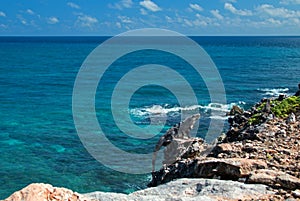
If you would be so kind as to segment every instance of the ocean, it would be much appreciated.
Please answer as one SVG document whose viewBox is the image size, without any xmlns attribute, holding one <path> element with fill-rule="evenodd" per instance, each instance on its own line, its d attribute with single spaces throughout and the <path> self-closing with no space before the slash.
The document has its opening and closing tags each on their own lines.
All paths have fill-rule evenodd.
<svg viewBox="0 0 300 201">
<path fill-rule="evenodd" d="M 201 45 L 215 63 L 223 82 L 226 94 L 226 103 L 211 102 L 205 81 L 194 72 L 190 71 L 186 63 L 168 53 L 150 50 L 129 55 L 112 64 L 118 70 L 111 70 L 100 80 L 95 99 L 95 107 L 96 115 L 104 132 L 113 145 L 124 151 L 137 154 L 151 153 L 159 137 L 171 126 L 181 120 L 181 111 L 200 111 L 201 117 L 197 133 L 197 137 L 204 137 L 209 127 L 210 122 L 214 119 L 225 122 L 224 130 L 226 130 L 226 114 L 235 103 L 246 110 L 264 97 L 275 97 L 281 94 L 291 95 L 297 91 L 297 86 L 300 81 L 300 37 L 260 37 L 189 37 Z M 4 199 L 15 191 L 20 189 L 31 183 L 38 182 L 49 183 L 55 186 L 65 187 L 81 193 L 100 191 L 129 193 L 139 189 L 145 188 L 150 179 L 150 173 L 140 174 L 132 174 L 117 171 L 107 167 L 96 160 L 87 150 L 78 136 L 72 113 L 72 101 L 73 89 L 77 74 L 86 58 L 95 48 L 110 37 L 0 37 L 0 147 L 1 155 L 0 176 L 0 199 Z M 181 105 L 174 94 L 168 89 L 155 85 L 144 86 L 134 92 L 131 98 L 128 111 L 120 111 L 129 115 L 135 125 L 144 128 L 151 123 L 151 117 L 155 116 L 160 124 L 160 114 L 167 118 L 165 124 L 160 133 L 149 139 L 139 139 L 126 135 L 117 127 L 112 115 L 111 109 L 110 98 L 118 80 L 127 72 L 140 65 L 157 62 L 161 64 L 165 62 L 183 75 L 195 91 L 198 102 L 194 104 Z M 171 86 L 181 85 L 177 80 L 172 80 L 166 73 L 165 78 Z M 99 149 L 108 149 L 104 146 Z"/>
</svg>

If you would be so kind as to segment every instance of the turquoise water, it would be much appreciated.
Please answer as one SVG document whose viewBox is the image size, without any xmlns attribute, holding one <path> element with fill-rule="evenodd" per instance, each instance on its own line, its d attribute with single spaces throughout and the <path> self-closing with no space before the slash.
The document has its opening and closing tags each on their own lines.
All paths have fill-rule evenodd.
<svg viewBox="0 0 300 201">
<path fill-rule="evenodd" d="M 0 137 L 1 163 L 0 172 L 1 178 L 0 199 L 4 199 L 13 192 L 33 182 L 40 182 L 49 183 L 56 186 L 63 186 L 82 193 L 96 191 L 131 192 L 138 189 L 144 188 L 149 180 L 149 174 L 137 175 L 121 173 L 107 168 L 94 159 L 86 150 L 79 139 L 74 124 L 72 113 L 72 97 L 74 81 L 82 63 L 90 52 L 107 38 L 99 37 L 39 37 L 35 38 L 9 37 L 0 37 Z M 207 51 L 215 63 L 221 75 L 226 90 L 227 104 L 219 105 L 210 102 L 210 98 L 204 82 L 188 70 L 187 64 L 171 55 L 149 50 L 131 55 L 118 61 L 115 65 L 123 67 L 116 71 L 108 72 L 101 86 L 97 89 L 96 102 L 97 117 L 102 120 L 103 130 L 110 134 L 108 138 L 117 146 L 124 150 L 137 153 L 150 153 L 159 136 L 146 140 L 120 137 L 121 133 L 112 120 L 108 100 L 102 97 L 109 97 L 113 86 L 109 83 L 116 83 L 121 76 L 133 67 L 130 61 L 134 60 L 135 65 L 147 64 L 157 57 L 159 62 L 167 62 L 185 76 L 197 93 L 198 105 L 187 105 L 187 109 L 199 108 L 202 116 L 197 136 L 204 136 L 210 122 L 212 118 L 226 119 L 224 115 L 231 105 L 238 104 L 242 107 L 247 108 L 264 97 L 276 96 L 280 93 L 293 94 L 297 89 L 297 85 L 300 81 L 300 37 L 191 37 L 196 41 Z M 149 116 L 158 110 L 168 115 L 166 128 L 179 121 L 181 108 L 173 94 L 169 90 L 156 86 L 148 86 L 140 89 L 133 96 L 129 110 L 131 117 L 137 125 L 143 126 L 149 124 Z M 218 116 L 211 117 L 210 110 L 218 110 Z M 175 86 L 178 82 L 170 80 Z"/>
</svg>

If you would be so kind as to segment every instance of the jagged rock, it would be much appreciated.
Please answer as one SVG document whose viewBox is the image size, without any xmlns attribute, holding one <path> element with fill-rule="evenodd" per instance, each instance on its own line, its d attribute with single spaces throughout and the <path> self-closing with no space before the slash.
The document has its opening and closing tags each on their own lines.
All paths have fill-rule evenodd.
<svg viewBox="0 0 300 201">
<path fill-rule="evenodd" d="M 296 190 L 292 192 L 292 195 L 296 198 L 300 198 L 300 190 Z"/>
<path fill-rule="evenodd" d="M 56 201 L 60 201 L 64 200 L 71 201 L 90 201 L 90 199 L 89 199 L 84 196 L 65 188 L 61 188 L 53 187 L 53 186 L 49 184 L 37 183 L 33 183 L 19 191 L 16 192 L 6 199 L 3 201 L 43 201 L 47 200 Z"/>
<path fill-rule="evenodd" d="M 300 179 L 281 171 L 277 171 L 266 169 L 262 169 L 264 170 L 257 170 L 252 173 L 251 174 L 247 181 L 247 183 L 258 183 L 263 184 L 276 188 L 281 187 L 285 189 L 291 189 L 289 190 L 299 189 L 300 187 Z"/>
<path fill-rule="evenodd" d="M 294 113 L 291 113 L 288 117 L 286 121 L 288 124 L 291 123 L 295 123 L 296 121 L 296 117 Z"/>
<path fill-rule="evenodd" d="M 170 145 L 173 141 L 175 139 L 188 139 L 192 136 L 190 136 L 190 132 L 193 128 L 195 123 L 199 120 L 200 116 L 200 114 L 195 114 L 193 115 L 188 117 L 183 121 L 175 125 L 166 131 L 166 133 L 162 136 L 161 137 L 157 143 L 154 150 L 152 160 L 152 171 L 156 170 L 155 169 L 155 164 L 157 153 L 160 149 L 162 146 L 166 146 Z M 175 159 L 179 156 L 181 152 L 175 154 L 172 158 L 176 158 Z M 169 161 L 171 160 L 170 156 L 167 160 L 168 164 L 175 161 Z M 187 144 L 186 142 L 186 149 L 189 145 L 188 142 Z"/>
<path fill-rule="evenodd" d="M 295 94 L 295 96 L 300 96 L 300 82 L 298 85 L 298 90 Z"/>
<path fill-rule="evenodd" d="M 299 188 L 300 171 L 300 142 L 300 138 L 299 134 L 300 126 L 300 108 L 294 108 L 294 115 L 290 113 L 290 120 L 286 121 L 285 119 L 273 115 L 272 109 L 275 105 L 270 103 L 270 99 L 264 99 L 253 108 L 240 114 L 236 114 L 228 119 L 230 127 L 224 139 L 220 140 L 207 156 L 188 154 L 192 157 L 179 157 L 175 163 L 165 166 L 159 172 L 152 173 L 153 178 L 149 186 L 154 186 L 171 181 L 174 179 L 184 177 L 191 178 L 195 177 L 227 179 L 248 182 L 267 184 L 277 192 L 278 196 L 275 200 L 292 199 L 293 195 L 289 189 L 294 189 Z M 259 161 L 265 164 L 256 166 L 248 161 Z M 251 119 L 252 123 L 248 123 Z"/>
<path fill-rule="evenodd" d="M 152 173 L 152 181 L 147 185 L 150 187 L 159 185 L 170 181 L 179 178 L 212 178 L 217 177 L 223 179 L 229 179 L 236 180 L 249 176 L 252 171 L 258 169 L 267 168 L 267 164 L 261 160 L 256 160 L 237 158 L 220 159 L 212 158 L 196 158 L 193 160 L 188 159 L 179 161 L 174 164 L 169 165 L 164 167 L 159 171 Z"/>
<path fill-rule="evenodd" d="M 284 100 L 286 97 L 286 95 L 285 94 L 281 94 L 279 95 L 277 100 L 280 101 Z"/>
<path fill-rule="evenodd" d="M 233 181 L 226 181 L 211 179 L 179 179 L 157 187 L 150 188 L 143 190 L 137 191 L 128 195 L 120 194 L 114 194 L 110 197 L 110 193 L 97 192 L 86 194 L 84 195 L 92 199 L 101 201 L 114 200 L 123 200 L 156 201 L 176 200 L 187 201 L 212 201 L 227 200 L 231 200 L 264 199 L 266 200 L 275 195 L 273 192 L 269 191 L 265 185 L 261 185 L 245 184 L 239 182 Z"/>
<path fill-rule="evenodd" d="M 232 116 L 238 114 L 243 114 L 243 109 L 242 109 L 238 106 L 237 105 L 233 105 L 232 108 L 228 114 L 227 112 L 228 117 L 229 115 Z"/>
<path fill-rule="evenodd" d="M 218 144 L 215 149 L 216 151 L 216 152 L 220 153 L 224 153 L 226 152 L 228 153 L 233 151 L 233 148 L 230 143 L 221 143 L 223 144 Z"/>
<path fill-rule="evenodd" d="M 267 99 L 266 103 L 262 110 L 262 112 L 269 114 L 271 111 L 270 99 Z"/>
<path fill-rule="evenodd" d="M 174 139 L 171 144 L 168 145 L 164 151 L 164 158 L 163 165 L 168 165 L 173 163 L 178 160 L 183 159 L 187 159 L 187 158 L 191 159 L 202 156 L 204 152 L 208 147 L 209 145 L 205 143 L 203 139 L 201 138 L 193 138 L 189 139 L 185 139 L 187 140 L 181 139 Z"/>
</svg>

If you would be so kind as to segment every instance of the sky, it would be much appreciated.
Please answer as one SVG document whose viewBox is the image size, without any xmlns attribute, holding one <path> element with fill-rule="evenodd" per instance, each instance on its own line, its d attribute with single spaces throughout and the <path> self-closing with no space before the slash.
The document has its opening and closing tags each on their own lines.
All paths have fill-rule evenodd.
<svg viewBox="0 0 300 201">
<path fill-rule="evenodd" d="M 100 0 L 1 0 L 0 5 L 0 36 L 112 36 L 129 30 L 145 28 L 160 28 L 167 29 L 187 35 L 271 35 L 300 35 L 300 0 L 196 0 L 192 1 L 182 0 L 120 0 L 116 1 Z"/>
</svg>

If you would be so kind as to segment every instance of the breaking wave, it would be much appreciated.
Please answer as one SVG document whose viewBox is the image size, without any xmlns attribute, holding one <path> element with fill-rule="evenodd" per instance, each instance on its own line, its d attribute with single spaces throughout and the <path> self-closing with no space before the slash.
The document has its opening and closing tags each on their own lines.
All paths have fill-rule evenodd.
<svg viewBox="0 0 300 201">
<path fill-rule="evenodd" d="M 226 113 L 229 112 L 233 105 L 237 105 L 241 106 L 246 104 L 245 102 L 241 101 L 237 103 L 224 104 L 216 103 L 210 103 L 207 105 L 194 105 L 183 107 L 175 106 L 171 106 L 167 104 L 163 105 L 154 105 L 135 108 L 129 110 L 130 114 L 137 118 L 147 118 L 151 116 L 170 116 L 174 117 L 180 115 L 182 111 L 200 112 L 203 115 L 209 118 L 214 119 L 218 119 L 223 120 L 227 119 Z"/>
<path fill-rule="evenodd" d="M 264 95 L 268 96 L 275 97 L 279 96 L 281 94 L 285 95 L 289 95 L 289 88 L 272 88 L 274 89 L 270 88 L 258 88 L 257 90 L 261 92 L 264 92 Z"/>
</svg>

